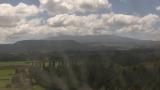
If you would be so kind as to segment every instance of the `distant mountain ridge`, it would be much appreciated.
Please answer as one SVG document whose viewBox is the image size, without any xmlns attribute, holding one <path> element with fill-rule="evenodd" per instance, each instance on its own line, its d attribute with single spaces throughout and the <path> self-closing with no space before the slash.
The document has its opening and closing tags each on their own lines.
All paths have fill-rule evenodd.
<svg viewBox="0 0 160 90">
<path fill-rule="evenodd" d="M 80 43 L 86 44 L 100 46 L 98 45 L 107 46 L 119 46 L 132 48 L 137 47 L 145 47 L 143 48 L 147 47 L 145 48 L 150 47 L 148 48 L 152 47 L 150 48 L 154 47 L 158 47 L 160 46 L 160 42 L 158 41 L 144 40 L 140 40 L 131 38 L 118 36 L 112 35 L 101 35 L 93 36 L 89 35 L 91 36 L 69 36 L 53 37 L 47 39 L 52 40 L 73 40 Z"/>
<path fill-rule="evenodd" d="M 65 36 L 59 37 L 49 38 L 46 40 L 27 40 L 19 41 L 13 44 L 0 44 L 0 53 L 14 53 L 18 52 L 22 53 L 29 52 L 45 52 L 62 51 L 79 51 L 86 50 L 84 51 L 91 50 L 107 50 L 114 49 L 123 50 L 135 48 L 159 48 L 160 46 L 160 42 L 145 40 L 138 40 L 130 38 L 123 37 L 111 35 L 103 35 L 99 36 Z"/>
<path fill-rule="evenodd" d="M 0 47 L 0 53 L 3 52 L 7 52 L 5 53 L 10 52 L 46 52 L 59 51 L 74 50 L 80 50 L 84 48 L 85 48 L 85 46 L 72 40 L 25 40 L 17 42 L 14 44 L 1 44 Z"/>
</svg>

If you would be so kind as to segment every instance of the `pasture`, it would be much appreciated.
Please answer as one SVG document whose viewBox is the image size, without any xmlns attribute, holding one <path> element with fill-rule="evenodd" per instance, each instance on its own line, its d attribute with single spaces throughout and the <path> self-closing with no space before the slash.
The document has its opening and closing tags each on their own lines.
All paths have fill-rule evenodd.
<svg viewBox="0 0 160 90">
<path fill-rule="evenodd" d="M 4 62 L 0 62 L 0 90 L 45 90 L 40 87 L 41 86 L 36 85 L 32 87 L 26 88 L 22 88 L 24 89 L 15 86 L 14 84 L 16 84 L 12 82 L 13 77 L 15 77 L 17 73 L 16 74 L 16 69 L 19 68 L 23 68 L 21 67 L 26 68 L 30 66 L 31 66 L 31 62 L 27 61 L 6 61 L 8 62 L 2 61 Z"/>
</svg>

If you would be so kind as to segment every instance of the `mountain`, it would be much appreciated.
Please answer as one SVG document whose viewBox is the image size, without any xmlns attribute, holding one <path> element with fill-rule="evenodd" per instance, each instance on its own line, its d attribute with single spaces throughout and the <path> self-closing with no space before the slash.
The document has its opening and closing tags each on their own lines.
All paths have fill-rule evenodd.
<svg viewBox="0 0 160 90">
<path fill-rule="evenodd" d="M 123 37 L 112 35 L 90 35 L 86 36 L 67 36 L 53 37 L 48 39 L 51 40 L 65 40 L 63 39 L 68 40 L 74 40 L 81 43 L 126 43 L 130 42 L 128 43 L 136 42 L 140 42 L 141 40 L 134 39 L 130 38 Z"/>
<path fill-rule="evenodd" d="M 70 50 L 74 50 L 84 47 L 83 45 L 72 40 L 27 40 L 23 41 L 20 41 L 14 44 L 15 46 L 19 46 L 27 50 L 30 49 L 38 51 L 40 50 L 44 50 L 57 51 Z"/>
<path fill-rule="evenodd" d="M 107 50 L 126 50 L 136 48 L 158 48 L 160 47 L 160 43 L 155 41 L 144 40 L 140 40 L 129 38 L 117 36 L 111 35 L 103 35 L 99 36 L 65 36 L 48 38 L 48 40 L 27 40 L 19 41 L 13 44 L 0 44 L 0 53 L 18 53 L 35 52 L 41 52 L 46 53 L 44 52 L 62 51 L 80 51 L 85 50 L 85 51 L 89 50 L 91 51 L 96 50 L 100 51 Z"/>
<path fill-rule="evenodd" d="M 68 36 L 52 37 L 47 39 L 52 40 L 73 40 L 77 42 L 93 46 L 95 46 L 100 47 L 98 46 L 105 47 L 112 47 L 125 48 L 129 49 L 127 48 L 155 48 L 160 46 L 160 42 L 156 41 L 146 40 L 140 40 L 131 38 L 118 36 L 112 35 L 97 35 L 93 36 L 89 35 L 91 36 L 87 35 L 89 36 Z"/>
<path fill-rule="evenodd" d="M 19 41 L 13 44 L 0 44 L 0 61 L 15 60 L 28 60 L 41 57 L 47 56 L 55 52 L 66 54 L 78 54 L 82 53 L 85 55 L 96 53 L 101 53 L 108 52 L 106 53 L 117 51 L 122 51 L 126 50 L 128 51 L 131 49 L 135 50 L 134 49 L 138 50 L 142 49 L 143 52 L 151 50 L 160 50 L 160 43 L 157 41 L 137 40 L 135 39 L 122 37 L 109 35 L 103 36 L 87 36 L 81 37 L 67 36 L 52 38 L 51 38 L 47 40 L 27 40 Z"/>
<path fill-rule="evenodd" d="M 63 51 L 82 50 L 86 48 L 85 46 L 72 40 L 22 40 L 24 41 L 20 41 L 13 44 L 1 44 L 0 47 L 0 53 L 17 52 L 24 52 L 22 53 L 27 52 L 46 52 L 59 51 Z"/>
</svg>

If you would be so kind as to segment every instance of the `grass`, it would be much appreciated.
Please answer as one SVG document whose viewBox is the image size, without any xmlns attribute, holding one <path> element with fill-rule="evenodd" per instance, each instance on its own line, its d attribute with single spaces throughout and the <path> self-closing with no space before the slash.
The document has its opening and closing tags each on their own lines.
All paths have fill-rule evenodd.
<svg viewBox="0 0 160 90">
<path fill-rule="evenodd" d="M 45 90 L 45 89 L 39 86 L 35 86 L 35 88 L 34 86 L 32 90 Z"/>
<path fill-rule="evenodd" d="M 15 69 L 13 68 L 9 68 L 5 67 L 7 68 L 2 68 L 0 67 L 0 90 L 20 90 L 22 89 L 12 88 L 6 88 L 7 83 L 8 84 L 11 84 L 11 79 L 15 73 Z M 0 62 L 0 66 L 7 66 L 9 67 L 11 65 L 29 65 L 32 63 L 28 61 L 11 61 L 7 62 L 9 61 L 6 62 L 2 61 L 4 62 Z M 45 90 L 39 86 L 35 86 L 33 87 L 31 88 L 33 89 L 26 89 L 29 90 Z"/>
<path fill-rule="evenodd" d="M 8 69 L 6 70 L 0 70 L 0 80 L 3 79 L 7 79 L 11 77 L 14 73 L 15 72 L 14 69 Z"/>
<path fill-rule="evenodd" d="M 10 80 L 11 78 L 14 74 L 14 69 L 7 69 L 5 70 L 0 70 L 0 88 L 2 88 L 6 86 L 6 85 L 10 83 Z"/>
<path fill-rule="evenodd" d="M 0 65 L 30 65 L 32 63 L 29 61 L 10 61 L 4 62 L 6 61 L 0 61 Z"/>
</svg>

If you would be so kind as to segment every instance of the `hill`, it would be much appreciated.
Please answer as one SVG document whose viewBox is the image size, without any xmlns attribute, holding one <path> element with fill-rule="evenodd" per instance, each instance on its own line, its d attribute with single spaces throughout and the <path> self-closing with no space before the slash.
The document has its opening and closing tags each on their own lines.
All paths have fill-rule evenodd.
<svg viewBox="0 0 160 90">
<path fill-rule="evenodd" d="M 112 47 L 117 48 L 125 49 L 136 48 L 158 48 L 160 46 L 160 42 L 159 41 L 145 40 L 140 40 L 131 38 L 118 36 L 112 35 L 97 35 L 93 36 L 91 35 L 89 36 L 67 36 L 53 37 L 47 38 L 50 40 L 73 40 L 77 42 L 93 46 L 101 47 L 105 48 L 104 47 L 114 48 Z"/>
</svg>

